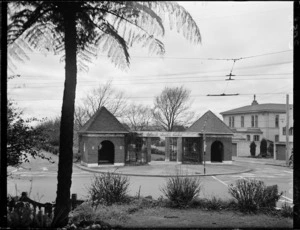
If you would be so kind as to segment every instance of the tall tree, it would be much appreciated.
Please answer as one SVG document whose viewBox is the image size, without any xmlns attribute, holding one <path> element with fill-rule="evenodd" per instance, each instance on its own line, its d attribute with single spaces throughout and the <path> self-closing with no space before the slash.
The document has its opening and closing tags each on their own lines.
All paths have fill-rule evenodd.
<svg viewBox="0 0 300 230">
<path fill-rule="evenodd" d="M 149 125 L 152 118 L 152 111 L 150 107 L 140 104 L 136 105 L 137 104 L 131 104 L 127 109 L 125 113 L 125 116 L 129 122 L 129 127 L 134 131 L 139 131 L 146 130 Z"/>
<path fill-rule="evenodd" d="M 165 87 L 161 94 L 155 97 L 153 115 L 158 124 L 162 126 L 166 131 L 172 131 L 175 125 L 186 125 L 193 119 L 194 113 L 189 111 L 191 103 L 190 98 L 190 91 L 181 86 L 182 87 L 175 87 L 173 88 Z"/>
<path fill-rule="evenodd" d="M 36 127 L 31 126 L 30 122 L 38 120 L 35 118 L 31 118 L 24 120 L 22 117 L 23 112 L 19 109 L 16 106 L 11 100 L 8 100 L 7 107 L 7 166 L 18 167 L 21 163 L 29 161 L 27 156 L 31 155 L 33 157 L 39 157 L 48 160 L 53 163 L 51 158 L 45 157 L 41 150 L 42 145 L 47 141 L 47 137 L 44 133 L 43 129 Z"/>
<path fill-rule="evenodd" d="M 171 30 L 175 26 L 178 32 L 182 32 L 183 36 L 190 41 L 197 43 L 201 42 L 200 30 L 188 12 L 176 2 L 163 2 L 99 1 L 19 1 L 9 3 L 10 23 L 8 29 L 8 44 L 13 45 L 18 39 L 25 41 L 33 48 L 53 51 L 58 54 L 62 52 L 65 63 L 65 82 L 61 116 L 60 149 L 58 171 L 58 179 L 56 203 L 54 215 L 53 226 L 64 226 L 68 221 L 68 214 L 70 210 L 70 193 L 72 173 L 74 110 L 77 75 L 77 69 L 86 67 L 83 61 L 90 60 L 97 55 L 99 51 L 106 52 L 110 60 L 117 66 L 124 68 L 129 66 L 130 60 L 128 48 L 136 43 L 141 43 L 145 47 L 149 48 L 150 53 L 161 55 L 165 53 L 164 44 L 158 39 L 166 33 L 163 23 L 167 14 Z"/>
<path fill-rule="evenodd" d="M 121 117 L 124 113 L 126 108 L 127 102 L 124 92 L 116 90 L 112 85 L 111 81 L 109 81 L 102 85 L 100 85 L 94 89 L 84 97 L 81 99 L 82 103 L 75 107 L 75 126 L 78 128 L 82 127 L 86 121 L 92 117 L 97 110 L 103 106 L 105 106 L 111 113 L 117 117 Z"/>
</svg>

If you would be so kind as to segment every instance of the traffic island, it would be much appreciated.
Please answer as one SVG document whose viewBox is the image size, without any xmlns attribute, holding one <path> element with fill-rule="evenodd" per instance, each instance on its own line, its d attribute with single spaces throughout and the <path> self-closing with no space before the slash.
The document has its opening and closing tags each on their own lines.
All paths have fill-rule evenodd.
<svg viewBox="0 0 300 230">
<path fill-rule="evenodd" d="M 196 165 L 171 163 L 169 162 L 164 164 L 163 163 L 157 164 L 151 164 L 136 166 L 125 166 L 119 167 L 112 165 L 108 165 L 96 167 L 88 167 L 81 165 L 77 163 L 75 165 L 79 168 L 83 170 L 95 173 L 105 173 L 109 172 L 115 174 L 120 174 L 126 176 L 132 176 L 155 177 L 170 177 L 178 175 L 181 176 L 211 176 L 222 175 L 239 174 L 249 172 L 253 170 L 247 167 L 231 164 L 211 164 L 205 165 L 205 173 L 204 170 L 204 165 Z"/>
</svg>

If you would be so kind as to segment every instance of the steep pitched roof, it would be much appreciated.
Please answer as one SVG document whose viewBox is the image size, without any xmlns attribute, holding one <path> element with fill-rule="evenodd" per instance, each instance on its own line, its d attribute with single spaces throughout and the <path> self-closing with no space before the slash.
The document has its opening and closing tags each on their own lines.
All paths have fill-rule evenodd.
<svg viewBox="0 0 300 230">
<path fill-rule="evenodd" d="M 229 127 L 213 113 L 209 110 L 195 122 L 185 131 L 188 132 L 196 132 L 203 133 L 205 129 L 205 133 L 210 134 L 233 134 L 233 133 Z"/>
<path fill-rule="evenodd" d="M 112 114 L 103 106 L 87 121 L 79 131 L 80 133 L 85 132 L 89 132 L 106 133 L 104 132 L 113 133 L 128 133 L 128 130 L 118 121 L 116 117 Z"/>
<path fill-rule="evenodd" d="M 249 113 L 266 112 L 285 113 L 286 111 L 286 104 L 281 104 L 270 103 L 266 104 L 256 104 L 245 106 L 230 110 L 219 113 L 222 115 L 229 115 L 238 114 Z M 289 105 L 291 109 L 292 107 L 293 109 L 293 105 Z"/>
</svg>

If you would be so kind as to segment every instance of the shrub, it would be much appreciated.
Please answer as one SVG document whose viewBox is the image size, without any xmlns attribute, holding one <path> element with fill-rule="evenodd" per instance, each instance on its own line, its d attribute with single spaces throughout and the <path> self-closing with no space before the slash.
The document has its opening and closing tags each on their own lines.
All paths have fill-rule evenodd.
<svg viewBox="0 0 300 230">
<path fill-rule="evenodd" d="M 278 194 L 278 190 L 277 185 L 266 187 L 263 181 L 258 181 L 254 179 L 245 180 L 247 179 L 241 179 L 236 182 L 236 185 L 229 185 L 229 193 L 237 200 L 239 209 L 242 211 L 256 211 L 262 208 L 272 208 L 276 207 L 276 203 L 279 199 L 282 194 Z"/>
<path fill-rule="evenodd" d="M 267 153 L 267 141 L 264 139 L 262 139 L 260 145 L 260 153 L 262 157 L 266 157 Z"/>
<path fill-rule="evenodd" d="M 181 177 L 177 174 L 176 176 L 168 178 L 166 184 L 161 190 L 168 199 L 169 199 L 171 206 L 182 208 L 180 207 L 185 207 L 191 204 L 194 199 L 199 195 L 200 189 L 200 179 L 196 177 Z"/>
<path fill-rule="evenodd" d="M 252 141 L 250 145 L 250 152 L 252 157 L 254 157 L 256 153 L 256 145 L 254 141 Z"/>
<path fill-rule="evenodd" d="M 129 184 L 129 179 L 126 177 L 108 172 L 107 173 L 94 176 L 94 180 L 92 182 L 91 186 L 88 190 L 89 195 L 92 202 L 92 206 L 93 206 L 97 207 L 99 204 L 103 204 L 110 205 L 114 203 L 122 203 L 127 201 L 128 199 L 127 192 Z"/>
<path fill-rule="evenodd" d="M 155 148 L 151 148 L 151 152 L 152 154 L 165 155 L 165 152 Z"/>
<path fill-rule="evenodd" d="M 293 207 L 290 206 L 285 203 L 282 205 L 281 211 L 281 215 L 284 217 L 294 218 L 293 217 Z"/>
</svg>

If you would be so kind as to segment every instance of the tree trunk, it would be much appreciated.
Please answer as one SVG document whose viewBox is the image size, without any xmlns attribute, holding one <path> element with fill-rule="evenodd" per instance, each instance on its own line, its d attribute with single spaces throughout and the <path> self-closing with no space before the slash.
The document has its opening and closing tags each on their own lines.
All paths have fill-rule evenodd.
<svg viewBox="0 0 300 230">
<path fill-rule="evenodd" d="M 74 110 L 76 87 L 77 70 L 76 61 L 76 51 L 77 47 L 76 42 L 76 30 L 75 11 L 69 3 L 64 3 L 65 8 L 64 12 L 65 42 L 65 82 L 63 98 L 61 118 L 60 135 L 60 142 L 59 153 L 57 193 L 54 217 L 52 224 L 55 227 L 62 227 L 68 224 L 68 215 L 71 209 L 70 192 L 72 180 L 73 152 L 73 137 L 74 115 Z"/>
</svg>

